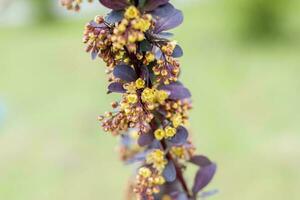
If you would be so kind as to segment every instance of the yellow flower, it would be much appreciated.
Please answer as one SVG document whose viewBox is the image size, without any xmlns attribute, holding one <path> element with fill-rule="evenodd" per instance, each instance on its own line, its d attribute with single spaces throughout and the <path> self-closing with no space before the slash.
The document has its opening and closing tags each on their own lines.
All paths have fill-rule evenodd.
<svg viewBox="0 0 300 200">
<path fill-rule="evenodd" d="M 174 127 L 176 128 L 182 124 L 182 116 L 179 114 L 177 114 L 173 116 L 171 120 L 172 122 Z"/>
<path fill-rule="evenodd" d="M 176 133 L 176 129 L 170 126 L 167 126 L 165 129 L 166 136 L 169 137 L 173 137 Z"/>
<path fill-rule="evenodd" d="M 140 18 L 138 19 L 137 19 L 133 21 L 131 22 L 133 23 L 131 23 L 134 29 L 139 30 L 143 32 L 145 32 L 150 28 L 151 24 L 151 18 L 149 21 L 147 18 L 147 20 Z"/>
<path fill-rule="evenodd" d="M 168 97 L 169 95 L 166 91 L 162 90 L 158 90 L 160 91 L 156 91 L 156 95 L 157 101 L 161 104 L 163 104 Z"/>
<path fill-rule="evenodd" d="M 159 177 L 155 177 L 154 180 L 154 184 L 159 185 L 163 185 L 165 182 L 165 180 L 163 176 L 157 176 Z"/>
<path fill-rule="evenodd" d="M 158 140 L 162 140 L 165 136 L 165 131 L 162 129 L 157 129 L 154 133 L 156 139 Z"/>
<path fill-rule="evenodd" d="M 157 149 L 155 150 L 154 150 L 146 156 L 148 157 L 146 159 L 147 164 L 152 164 L 153 167 L 160 173 L 162 172 L 165 167 L 165 166 L 167 163 L 166 159 L 164 157 L 164 152 L 158 149 Z"/>
<path fill-rule="evenodd" d="M 138 174 L 145 178 L 149 178 L 152 174 L 151 170 L 150 169 L 146 167 L 142 167 L 141 169 L 140 167 Z"/>
<path fill-rule="evenodd" d="M 141 89 L 145 87 L 145 81 L 142 79 L 140 78 L 136 80 L 135 85 L 137 89 Z"/>
<path fill-rule="evenodd" d="M 172 147 L 171 149 L 171 153 L 175 155 L 176 157 L 180 158 L 184 158 L 184 148 L 182 147 Z"/>
<path fill-rule="evenodd" d="M 127 90 L 128 93 L 135 93 L 136 92 L 136 88 L 134 83 L 126 83 L 128 84 L 124 84 L 123 88 L 126 90 Z"/>
<path fill-rule="evenodd" d="M 155 59 L 155 57 L 153 53 L 151 52 L 147 52 L 145 56 L 147 62 L 149 63 L 154 61 Z"/>
<path fill-rule="evenodd" d="M 137 102 L 138 100 L 138 98 L 136 94 L 130 94 L 128 95 L 127 96 L 127 101 L 131 104 L 133 104 Z"/>
<path fill-rule="evenodd" d="M 126 19 L 133 19 L 138 17 L 140 13 L 139 13 L 138 9 L 134 6 L 131 6 L 127 8 L 124 15 Z"/>
<path fill-rule="evenodd" d="M 145 102 L 149 103 L 153 103 L 155 99 L 155 91 L 154 89 L 146 88 L 142 93 L 142 101 Z"/>
</svg>

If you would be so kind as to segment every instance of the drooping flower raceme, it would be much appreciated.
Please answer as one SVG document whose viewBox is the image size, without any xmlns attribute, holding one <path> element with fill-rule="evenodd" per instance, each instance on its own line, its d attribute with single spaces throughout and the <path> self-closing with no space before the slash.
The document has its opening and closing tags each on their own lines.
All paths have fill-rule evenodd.
<svg viewBox="0 0 300 200">
<path fill-rule="evenodd" d="M 176 41 L 170 39 L 173 35 L 167 31 L 180 25 L 183 20 L 182 12 L 173 7 L 168 0 L 100 0 L 101 4 L 112 10 L 106 17 L 97 16 L 85 26 L 83 41 L 86 45 L 86 51 L 90 53 L 93 59 L 100 58 L 106 63 L 106 72 L 108 76 L 108 93 L 121 93 L 121 99 L 112 103 L 112 111 L 98 117 L 104 130 L 120 138 L 120 157 L 126 163 L 138 163 L 134 178 L 130 183 L 130 191 L 128 197 L 134 197 L 139 200 L 190 200 L 199 198 L 199 193 L 211 182 L 216 170 L 216 165 L 203 155 L 196 155 L 195 150 L 187 130 L 188 112 L 191 108 L 191 95 L 188 89 L 178 80 L 181 68 L 178 58 L 183 55 L 183 51 Z M 184 173 L 190 163 L 199 167 L 194 179 L 193 188 L 189 187 L 184 177 Z M 62 5 L 70 9 L 78 10 L 81 0 L 61 0 Z"/>
</svg>

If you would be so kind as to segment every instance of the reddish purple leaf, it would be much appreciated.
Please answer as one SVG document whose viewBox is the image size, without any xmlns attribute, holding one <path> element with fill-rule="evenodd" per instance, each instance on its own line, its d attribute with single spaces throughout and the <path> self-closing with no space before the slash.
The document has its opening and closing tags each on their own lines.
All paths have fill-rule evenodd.
<svg viewBox="0 0 300 200">
<path fill-rule="evenodd" d="M 190 160 L 190 162 L 201 167 L 204 167 L 212 164 L 212 163 L 206 156 L 200 155 L 195 155 L 197 156 L 193 156 Z"/>
<path fill-rule="evenodd" d="M 167 4 L 158 8 L 152 12 L 152 14 L 154 17 L 155 23 L 156 21 L 155 26 L 154 33 L 159 33 L 168 30 L 172 29 L 180 25 L 183 21 L 183 15 L 181 11 L 177 9 L 174 8 L 171 4 L 167 3 Z"/>
<path fill-rule="evenodd" d="M 114 92 L 117 93 L 124 93 L 127 91 L 123 88 L 123 84 L 118 82 L 115 82 L 111 83 L 108 87 L 108 93 Z"/>
<path fill-rule="evenodd" d="M 92 60 L 95 60 L 96 59 L 98 55 L 98 51 L 95 49 L 91 52 L 91 56 Z"/>
<path fill-rule="evenodd" d="M 185 143 L 188 137 L 188 132 L 186 128 L 182 126 L 181 126 L 179 127 L 178 128 L 176 133 L 171 139 L 170 137 L 169 142 L 171 142 L 173 144 L 177 145 L 181 145 Z"/>
<path fill-rule="evenodd" d="M 131 82 L 135 81 L 137 78 L 137 77 L 136 73 L 134 69 L 128 65 L 124 64 L 119 64 L 121 65 L 117 65 L 114 69 L 113 74 L 116 78 L 119 78 L 124 81 Z"/>
<path fill-rule="evenodd" d="M 182 48 L 178 45 L 177 44 L 173 52 L 172 57 L 177 58 L 178 58 L 183 56 L 183 52 Z"/>
<path fill-rule="evenodd" d="M 105 21 L 110 24 L 113 24 L 122 20 L 123 19 L 124 11 L 118 11 L 114 10 L 112 11 L 105 17 Z"/>
<path fill-rule="evenodd" d="M 164 90 L 169 92 L 170 94 L 168 98 L 174 100 L 179 100 L 189 98 L 191 97 L 191 95 L 190 91 L 186 88 L 179 82 L 174 82 L 168 85 L 164 85 L 159 88 L 162 90 Z"/>
<path fill-rule="evenodd" d="M 177 200 L 189 200 L 189 199 L 186 194 L 187 193 L 180 193 L 176 199 Z"/>
<path fill-rule="evenodd" d="M 165 168 L 163 172 L 163 175 L 165 179 L 167 182 L 171 182 L 175 181 L 176 177 L 176 170 L 173 162 L 171 161 L 169 161 Z"/>
<path fill-rule="evenodd" d="M 145 4 L 143 9 L 146 11 L 152 11 L 159 7 L 160 6 L 161 6 L 169 2 L 169 0 L 147 0 Z"/>
<path fill-rule="evenodd" d="M 106 7 L 114 10 L 120 10 L 124 9 L 128 6 L 130 5 L 128 0 L 99 0 L 100 3 Z"/>
<path fill-rule="evenodd" d="M 153 133 L 149 132 L 151 133 L 144 133 L 139 136 L 138 141 L 139 146 L 143 147 L 144 146 L 150 145 L 153 141 L 154 140 L 154 136 Z"/>
<path fill-rule="evenodd" d="M 195 177 L 194 183 L 192 191 L 195 197 L 199 191 L 200 191 L 210 183 L 215 174 L 217 168 L 216 164 L 213 163 L 209 165 L 201 168 L 198 171 Z"/>
</svg>

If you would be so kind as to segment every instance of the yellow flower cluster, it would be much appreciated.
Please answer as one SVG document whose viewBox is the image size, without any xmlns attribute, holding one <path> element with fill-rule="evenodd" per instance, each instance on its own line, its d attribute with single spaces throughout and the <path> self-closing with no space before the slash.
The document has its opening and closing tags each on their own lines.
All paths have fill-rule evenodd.
<svg viewBox="0 0 300 200">
<path fill-rule="evenodd" d="M 157 103 L 163 104 L 164 102 L 168 97 L 168 93 L 166 91 L 162 90 L 158 90 L 154 88 L 145 88 L 143 92 L 142 93 L 142 101 L 145 103 L 150 103 L 148 104 L 159 102 Z"/>
<path fill-rule="evenodd" d="M 161 47 L 162 52 L 168 56 L 171 56 L 172 55 L 177 43 L 176 41 L 172 41 L 167 43 Z"/>
<path fill-rule="evenodd" d="M 134 192 L 138 194 L 146 194 L 149 198 L 146 199 L 151 199 L 153 198 L 153 194 L 156 194 L 160 192 L 160 190 L 159 186 L 164 184 L 165 182 L 165 180 L 163 176 L 156 172 L 152 172 L 148 167 L 141 167 L 138 172 L 136 179 L 135 187 L 134 188 Z M 138 199 L 144 199 L 144 197 L 142 197 L 138 196 Z"/>
<path fill-rule="evenodd" d="M 163 170 L 167 163 L 167 159 L 166 161 L 164 153 L 162 150 L 156 149 L 149 153 L 146 158 L 146 163 L 153 166 L 151 167 L 141 167 L 138 171 L 137 177 L 136 178 L 136 182 L 134 190 L 137 194 L 146 194 L 149 198 L 146 199 L 153 199 L 153 194 L 156 194 L 160 192 L 160 188 L 159 186 L 164 184 L 165 183 L 165 179 L 162 175 Z M 139 200 L 140 196 L 138 196 Z"/>
<path fill-rule="evenodd" d="M 117 51 L 122 49 L 126 46 L 127 49 L 131 52 L 136 52 L 137 46 L 136 42 L 139 42 L 145 39 L 144 32 L 145 32 L 150 29 L 150 28 L 152 24 L 152 16 L 148 14 L 146 14 L 142 15 L 138 9 L 134 6 L 129 6 L 131 7 L 127 8 L 124 14 L 124 19 L 118 24 L 116 26 L 113 31 L 113 35 L 112 35 L 111 39 L 113 43 L 113 47 L 114 51 Z"/>
<path fill-rule="evenodd" d="M 176 129 L 170 126 L 168 126 L 164 129 L 157 129 L 154 133 L 154 135 L 157 140 L 161 140 L 165 138 L 169 138 L 173 137 L 176 133 Z"/>
<path fill-rule="evenodd" d="M 150 153 L 148 154 L 146 158 L 146 162 L 147 164 L 151 164 L 155 170 L 156 169 L 159 173 L 162 173 L 163 169 L 164 169 L 166 164 L 167 164 L 167 160 L 165 158 L 164 152 L 162 150 L 156 149 L 154 150 Z"/>
<path fill-rule="evenodd" d="M 158 60 L 156 65 L 153 67 L 153 71 L 154 73 L 157 77 L 157 81 L 166 84 L 166 85 L 171 83 L 172 82 L 176 82 L 178 79 L 179 74 L 180 70 L 180 66 L 178 61 L 172 57 L 170 56 L 165 56 L 165 60 Z"/>
<path fill-rule="evenodd" d="M 138 95 L 137 90 L 143 89 L 141 93 L 141 100 L 144 104 L 147 109 L 152 110 L 156 108 L 160 105 L 163 105 L 167 98 L 168 98 L 168 94 L 167 92 L 163 90 L 159 90 L 155 88 L 151 88 L 145 87 L 146 85 L 145 81 L 143 79 L 139 78 L 134 82 L 127 83 L 123 86 L 126 90 L 127 92 L 124 96 L 126 100 L 121 103 L 121 107 L 123 111 L 124 110 L 128 109 L 131 105 L 138 103 L 139 99 Z M 126 111 L 125 111 L 125 112 L 129 113 Z"/>
<path fill-rule="evenodd" d="M 175 101 L 167 100 L 163 106 L 164 110 L 166 110 L 167 111 L 166 118 L 170 120 L 175 128 L 176 128 L 181 125 L 187 125 L 188 121 L 188 112 L 192 107 L 190 102 L 188 101 L 183 101 L 177 100 L 179 101 Z"/>
<path fill-rule="evenodd" d="M 111 39 L 112 35 L 110 28 L 105 25 L 104 24 L 104 18 L 101 16 L 96 16 L 93 22 L 88 23 L 85 27 L 83 39 L 83 42 L 87 45 L 86 50 L 86 51 L 101 57 L 110 69 L 111 72 L 113 68 L 116 64 L 117 64 L 122 60 L 128 60 L 128 56 L 125 54 L 125 50 L 121 49 L 117 51 L 113 50 L 112 43 Z M 101 28 L 97 27 L 101 25 Z"/>
</svg>

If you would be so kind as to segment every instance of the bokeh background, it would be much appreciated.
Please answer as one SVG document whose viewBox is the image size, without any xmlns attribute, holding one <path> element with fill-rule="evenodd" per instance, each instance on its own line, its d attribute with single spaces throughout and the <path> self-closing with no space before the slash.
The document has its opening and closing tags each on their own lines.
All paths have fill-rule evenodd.
<svg viewBox="0 0 300 200">
<path fill-rule="evenodd" d="M 300 172 L 300 36 L 300 0 L 182 0 L 172 1 L 185 12 L 185 23 L 175 31 L 177 40 L 185 50 L 185 55 L 182 59 L 182 80 L 191 90 L 193 94 L 194 109 L 191 113 L 191 128 L 198 151 L 207 155 L 218 163 L 218 172 L 214 180 L 207 190 L 217 188 L 220 192 L 210 199 L 231 200 L 284 200 L 299 200 Z M 81 38 L 84 24 L 98 14 L 103 14 L 108 12 L 97 4 L 84 5 L 81 13 L 71 13 L 60 8 L 56 0 L 0 0 L 0 199 L 7 200 L 97 200 L 101 199 L 116 200 L 122 199 L 124 188 L 132 169 L 119 162 L 115 147 L 119 141 L 101 130 L 97 121 L 97 116 L 110 108 L 109 103 L 119 96 L 105 96 L 107 83 L 104 73 L 104 65 L 100 60 L 92 61 L 89 55 L 85 53 Z"/>
</svg>

